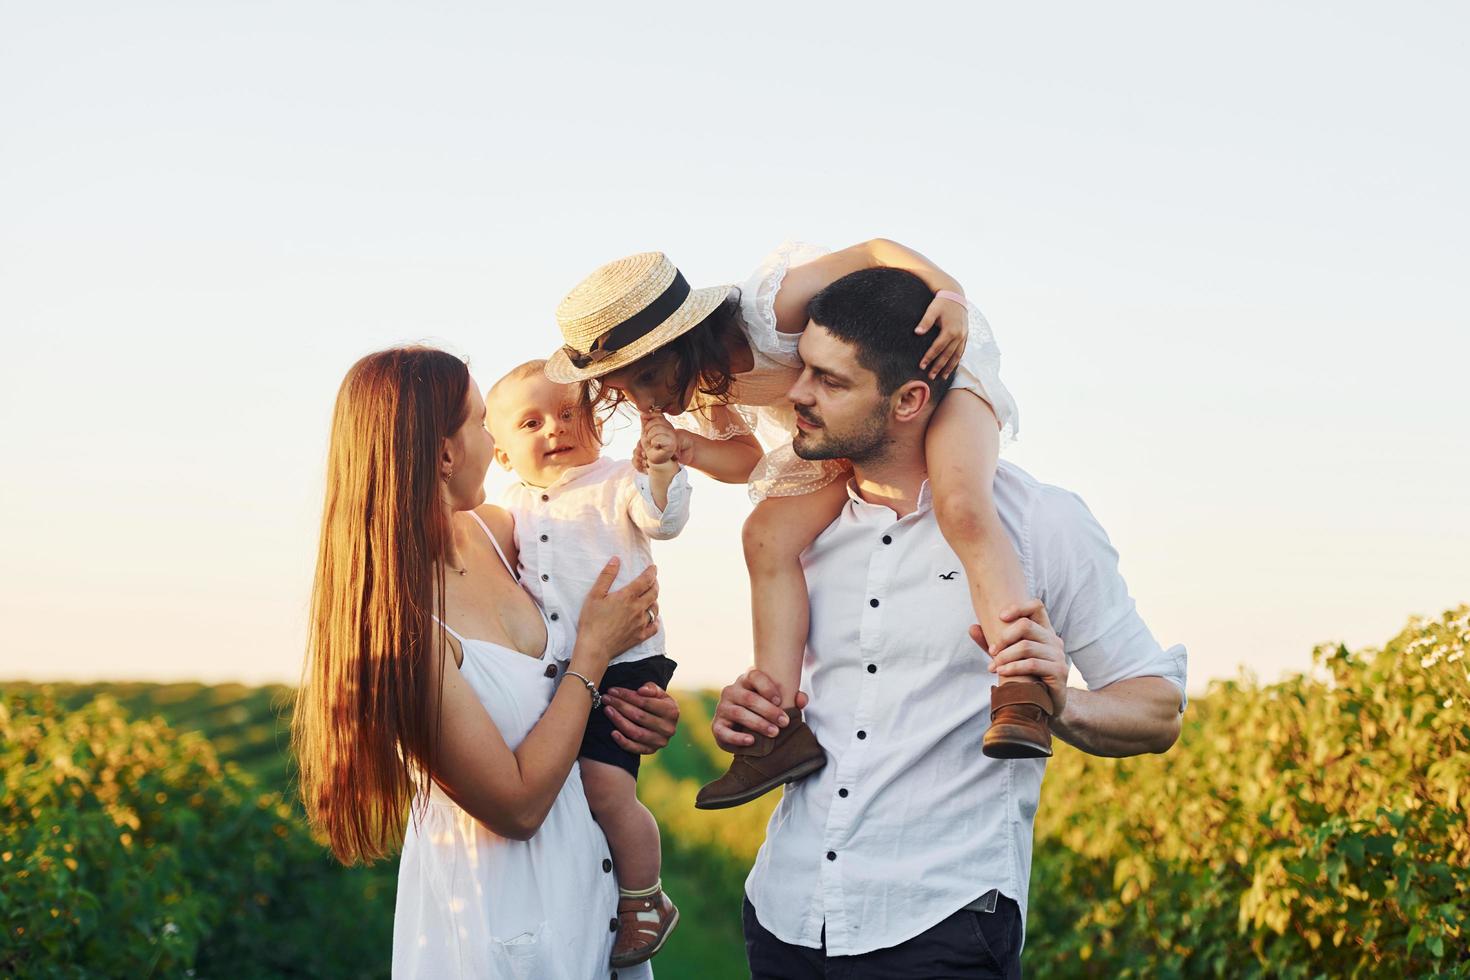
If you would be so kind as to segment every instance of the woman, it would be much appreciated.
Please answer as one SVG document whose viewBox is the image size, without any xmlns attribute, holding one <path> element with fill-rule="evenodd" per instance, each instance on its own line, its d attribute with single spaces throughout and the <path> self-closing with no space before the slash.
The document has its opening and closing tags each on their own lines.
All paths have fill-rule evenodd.
<svg viewBox="0 0 1470 980">
<path fill-rule="evenodd" d="M 617 892 L 604 837 L 591 817 L 575 767 L 591 694 L 611 657 L 652 634 L 657 614 L 654 568 L 610 595 L 616 564 L 610 563 L 582 609 L 574 650 L 553 650 L 544 616 L 515 580 L 510 515 L 484 504 L 483 481 L 495 447 L 485 425 L 485 405 L 463 361 L 441 351 L 411 346 L 368 355 L 350 369 L 337 397 L 329 452 L 326 503 L 312 604 L 307 663 L 292 723 L 306 813 L 344 863 L 382 858 L 403 840 L 394 931 L 394 975 L 566 978 L 608 977 Z M 651 689 L 623 697 L 624 712 L 650 727 L 617 718 L 635 750 L 653 751 L 671 735 L 678 708 L 664 693 Z M 622 977 L 652 975 L 644 969 L 619 971 Z"/>
</svg>

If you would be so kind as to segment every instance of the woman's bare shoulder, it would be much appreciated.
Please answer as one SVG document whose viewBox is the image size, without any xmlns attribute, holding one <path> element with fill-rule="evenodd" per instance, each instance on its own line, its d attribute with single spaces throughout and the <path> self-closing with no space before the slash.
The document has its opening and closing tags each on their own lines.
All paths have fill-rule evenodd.
<svg viewBox="0 0 1470 980">
<path fill-rule="evenodd" d="M 479 506 L 474 512 L 487 526 L 502 550 L 513 563 L 518 557 L 515 540 L 515 523 L 513 515 L 507 509 L 487 503 Z"/>
<path fill-rule="evenodd" d="M 474 513 L 481 518 L 497 537 L 513 534 L 514 526 L 514 519 L 512 514 L 506 509 L 494 504 L 485 503 L 474 509 Z"/>
</svg>

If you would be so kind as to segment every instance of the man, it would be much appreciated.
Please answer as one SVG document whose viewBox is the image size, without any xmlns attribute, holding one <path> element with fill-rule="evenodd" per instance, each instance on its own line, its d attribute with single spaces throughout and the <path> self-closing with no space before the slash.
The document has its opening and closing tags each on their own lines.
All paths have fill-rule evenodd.
<svg viewBox="0 0 1470 980">
<path fill-rule="evenodd" d="M 929 380 L 916 369 L 926 344 L 913 330 L 934 297 L 919 279 L 901 270 L 872 269 L 840 279 L 813 299 L 799 349 L 806 368 L 790 393 L 800 419 L 794 449 L 806 459 L 848 457 L 855 467 L 847 506 L 802 557 L 812 605 L 804 685 L 811 696 L 805 719 L 831 758 L 823 770 L 787 788 L 747 882 L 744 921 L 749 966 L 755 978 L 1018 977 L 1035 813 L 1045 759 L 997 760 L 981 752 L 996 675 L 1027 675 L 1045 681 L 1053 703 L 1053 734 L 1087 752 L 1112 756 L 1166 751 L 1177 738 L 1184 701 L 1185 650 L 1162 650 L 1136 612 L 1106 535 L 1078 497 L 1002 462 L 993 488 L 998 510 L 1022 560 L 1032 601 L 1007 613 L 1004 636 L 984 638 L 975 626 L 962 565 L 938 531 L 926 483 L 925 429 L 948 382 Z M 718 743 L 755 765 L 786 715 L 768 678 L 753 669 L 723 691 L 712 727 Z M 1070 664 L 1077 665 L 1089 690 L 1067 689 Z"/>
</svg>

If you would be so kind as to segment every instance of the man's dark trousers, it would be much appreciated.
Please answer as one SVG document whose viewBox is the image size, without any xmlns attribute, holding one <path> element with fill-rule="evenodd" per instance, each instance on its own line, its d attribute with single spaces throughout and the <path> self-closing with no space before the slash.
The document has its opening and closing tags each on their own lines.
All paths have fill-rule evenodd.
<svg viewBox="0 0 1470 980">
<path fill-rule="evenodd" d="M 787 944 L 762 927 L 748 898 L 743 903 L 743 921 L 748 963 L 753 980 L 951 980 L 993 980 L 1020 980 L 1021 915 L 1017 903 L 1001 895 L 993 912 L 959 910 L 924 932 L 896 946 L 851 956 L 830 956 L 822 949 Z"/>
</svg>

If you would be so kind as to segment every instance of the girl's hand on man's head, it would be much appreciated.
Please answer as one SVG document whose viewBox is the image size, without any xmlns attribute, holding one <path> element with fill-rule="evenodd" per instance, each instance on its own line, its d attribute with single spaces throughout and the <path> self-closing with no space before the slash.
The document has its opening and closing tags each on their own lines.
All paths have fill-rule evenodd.
<svg viewBox="0 0 1470 980">
<path fill-rule="evenodd" d="M 927 371 L 931 379 L 952 374 L 957 369 L 966 346 L 968 334 L 968 310 L 966 306 L 950 298 L 935 297 L 915 330 L 916 334 L 924 334 L 937 324 L 939 329 L 929 349 L 920 362 L 920 369 Z"/>
</svg>

